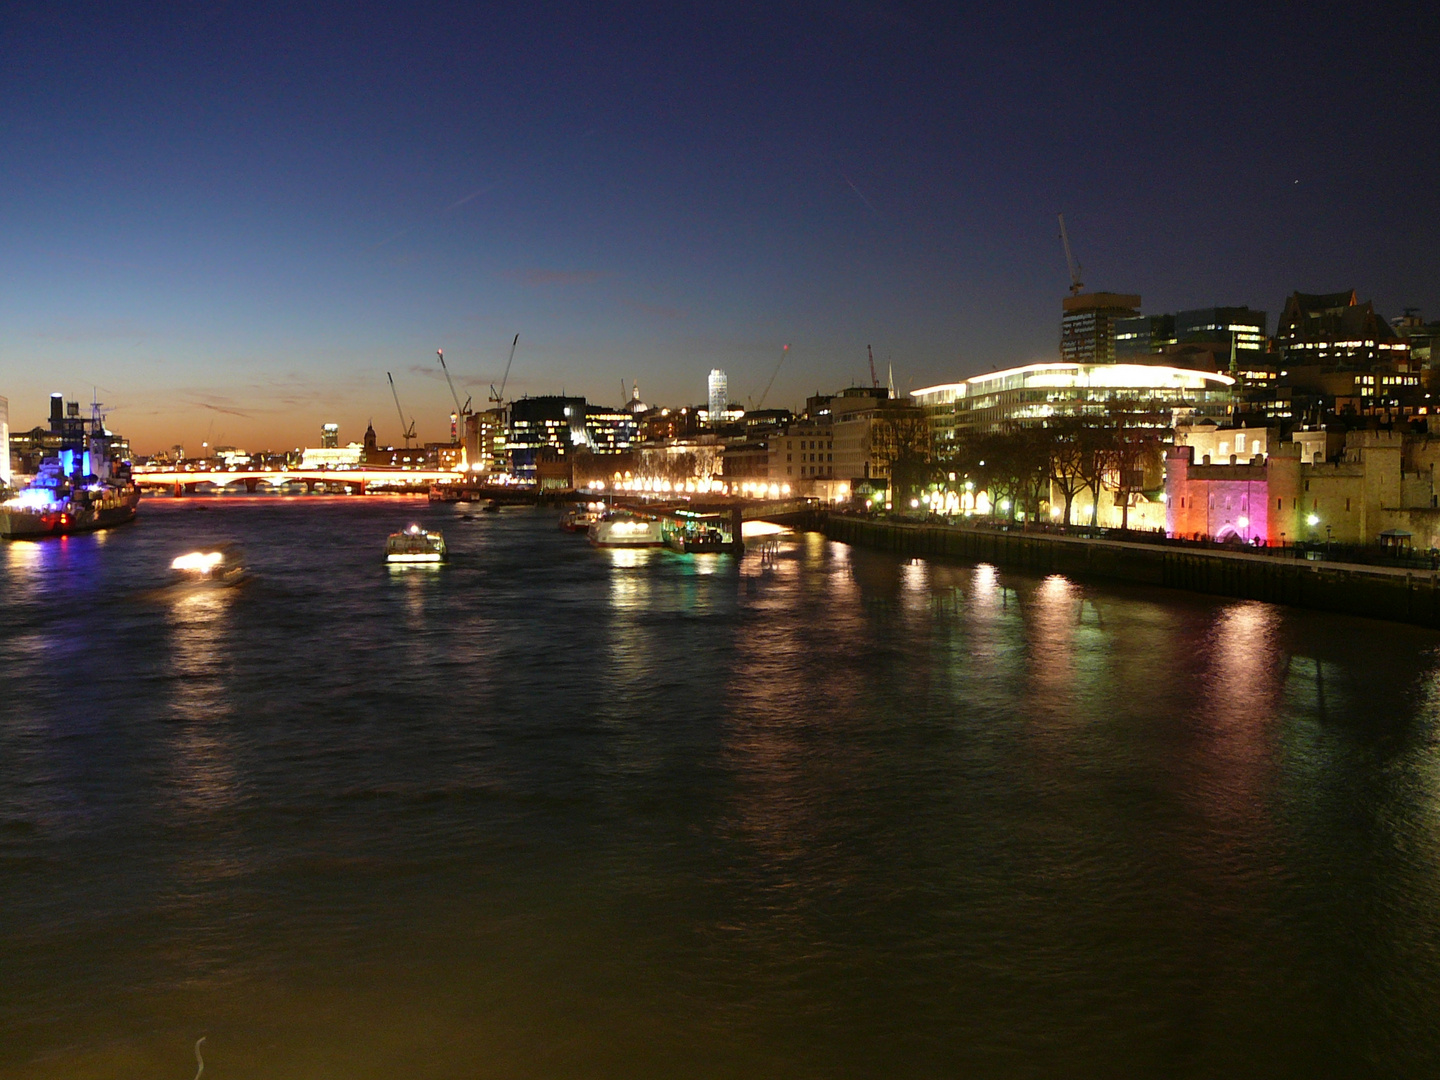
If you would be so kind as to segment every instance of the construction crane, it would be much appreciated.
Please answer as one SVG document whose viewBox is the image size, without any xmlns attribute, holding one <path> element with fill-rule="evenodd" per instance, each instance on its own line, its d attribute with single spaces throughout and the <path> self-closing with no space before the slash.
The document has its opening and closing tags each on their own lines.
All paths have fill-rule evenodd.
<svg viewBox="0 0 1440 1080">
<path fill-rule="evenodd" d="M 410 449 L 411 441 L 416 438 L 415 423 L 413 417 L 407 427 L 402 409 L 398 397 L 398 393 L 391 374 L 387 371 L 387 378 L 391 387 L 401 425 L 402 435 L 406 449 Z"/>
<path fill-rule="evenodd" d="M 492 383 L 491 388 L 491 395 L 489 400 L 495 404 L 496 408 L 503 408 L 503 396 L 518 342 L 518 332 L 514 338 L 498 393 Z"/>
<path fill-rule="evenodd" d="M 1082 268 L 1073 256 L 1062 212 L 1058 216 L 1061 237 L 1070 277 L 1072 283 L 1070 289 L 1072 295 L 1079 295 L 1083 289 L 1083 283 L 1081 279 Z"/>
<path fill-rule="evenodd" d="M 467 397 L 466 405 L 462 407 L 458 398 L 458 394 L 449 373 L 443 357 L 443 350 L 437 348 L 437 355 L 453 398 L 456 408 L 457 418 L 464 415 L 468 410 L 471 398 Z"/>
<path fill-rule="evenodd" d="M 789 344 L 783 346 L 781 355 L 764 390 L 761 395 L 758 404 L 754 405 L 754 410 L 758 411 L 762 408 L 783 363 L 788 354 Z"/>
<path fill-rule="evenodd" d="M 468 414 L 471 400 L 468 395 L 464 406 L 461 406 L 457 393 L 444 361 L 443 350 L 437 348 L 437 354 L 456 407 L 454 424 L 452 426 L 452 445 L 458 445 L 464 442 L 465 434 L 465 419 Z"/>
<path fill-rule="evenodd" d="M 870 345 L 867 345 L 867 350 L 870 372 L 872 380 L 872 388 L 878 388 L 879 384 L 873 357 L 873 350 Z"/>
</svg>

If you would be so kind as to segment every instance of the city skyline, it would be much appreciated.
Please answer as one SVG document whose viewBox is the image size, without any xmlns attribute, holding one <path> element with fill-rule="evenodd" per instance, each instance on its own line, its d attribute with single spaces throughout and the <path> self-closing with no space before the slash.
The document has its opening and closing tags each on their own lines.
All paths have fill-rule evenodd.
<svg viewBox="0 0 1440 1080">
<path fill-rule="evenodd" d="M 1355 288 L 1391 318 L 1410 306 L 1440 315 L 1428 254 L 1436 248 L 1433 145 L 1422 137 L 1438 77 L 1426 62 L 1434 20 L 1360 31 L 1343 39 L 1270 13 L 1124 14 L 1108 9 L 980 14 L 934 6 L 855 5 L 831 15 L 792 5 L 721 16 L 636 8 L 620 16 L 567 8 L 404 18 L 376 9 L 156 9 L 143 15 L 35 5 L 0 16 L 12 50 L 0 113 L 15 164 L 0 185 L 10 211 L 0 225 L 0 372 L 16 429 L 42 422 L 49 392 L 111 405 L 111 424 L 145 453 L 175 444 L 306 445 L 326 419 L 357 437 L 372 420 L 383 443 L 400 441 L 385 372 L 391 371 L 422 439 L 444 439 L 452 406 L 433 351 L 442 348 L 464 393 L 483 403 L 517 332 L 522 335 L 506 396 L 563 392 L 618 405 L 621 380 L 639 380 L 646 401 L 700 404 L 710 368 L 726 370 L 733 401 L 760 395 L 785 344 L 792 346 L 766 404 L 796 407 L 806 394 L 868 380 L 867 345 L 903 391 L 1054 356 L 1067 273 L 1054 215 L 1064 210 L 1088 288 L 1141 293 L 1145 312 L 1244 304 L 1274 313 L 1289 292 Z M 1207 41 L 1244 25 L 1180 79 L 1170 42 Z"/>
</svg>

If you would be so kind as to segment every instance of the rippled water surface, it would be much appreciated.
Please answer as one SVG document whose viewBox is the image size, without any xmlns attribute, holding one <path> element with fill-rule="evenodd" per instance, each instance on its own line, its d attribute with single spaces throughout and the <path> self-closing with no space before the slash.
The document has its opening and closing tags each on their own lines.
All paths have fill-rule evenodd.
<svg viewBox="0 0 1440 1080">
<path fill-rule="evenodd" d="M 1440 757 L 1436 745 L 1438 635 L 1417 629 L 1238 602 L 898 559 L 801 535 L 783 538 L 777 561 L 594 551 L 541 510 L 485 515 L 403 499 L 147 500 L 139 524 L 96 536 L 0 548 L 0 1077 L 191 1077 L 194 1040 L 205 1034 L 206 1077 L 1069 1076 L 1415 1076 L 1440 1074 Z M 235 589 L 193 590 L 168 584 L 168 560 L 201 540 L 239 541 L 254 573 Z M 414 519 L 443 528 L 454 556 L 445 568 L 389 570 L 379 561 L 385 535 Z"/>
</svg>

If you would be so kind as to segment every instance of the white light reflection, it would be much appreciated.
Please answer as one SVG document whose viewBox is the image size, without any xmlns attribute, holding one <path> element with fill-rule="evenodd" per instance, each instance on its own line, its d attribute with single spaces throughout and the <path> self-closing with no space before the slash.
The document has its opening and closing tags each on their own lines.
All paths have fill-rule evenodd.
<svg viewBox="0 0 1440 1080">
<path fill-rule="evenodd" d="M 1208 661 L 1202 691 L 1193 713 L 1197 727 L 1206 736 L 1198 746 L 1201 757 L 1190 762 L 1193 768 L 1192 790 L 1212 817 L 1249 821 L 1263 814 L 1264 793 L 1274 756 L 1275 723 L 1284 682 L 1284 667 L 1278 642 L 1279 612 L 1273 605 L 1252 601 L 1228 605 L 1219 615 L 1208 638 Z"/>
<path fill-rule="evenodd" d="M 236 777 L 227 735 L 231 710 L 228 655 L 226 649 L 230 611 L 238 592 L 236 588 L 183 586 L 173 590 L 169 615 L 171 644 L 170 661 L 173 675 L 171 707 L 175 719 L 181 722 L 172 747 L 178 808 L 190 814 L 212 813 L 232 803 L 236 796 Z"/>
<path fill-rule="evenodd" d="M 1079 590 L 1070 580 L 1061 575 L 1051 574 L 1034 590 L 1032 602 L 1025 609 L 1030 638 L 1029 661 L 1033 700 L 1054 715 L 1068 715 L 1074 702 L 1076 687 L 1075 643 Z"/>
</svg>

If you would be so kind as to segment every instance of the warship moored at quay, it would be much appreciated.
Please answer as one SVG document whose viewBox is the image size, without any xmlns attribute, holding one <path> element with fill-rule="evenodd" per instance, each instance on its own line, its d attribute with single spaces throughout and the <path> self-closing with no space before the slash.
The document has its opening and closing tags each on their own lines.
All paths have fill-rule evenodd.
<svg viewBox="0 0 1440 1080">
<path fill-rule="evenodd" d="M 135 518 L 140 494 L 130 477 L 129 463 L 113 461 L 99 403 L 93 404 L 91 418 L 81 417 L 78 402 L 64 403 L 58 394 L 51 397 L 51 430 L 61 439 L 57 455 L 43 459 L 33 482 L 0 504 L 0 536 L 9 539 L 37 539 L 95 531 L 130 522 Z"/>
</svg>

